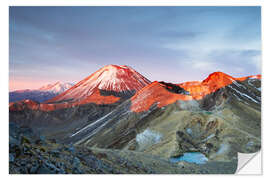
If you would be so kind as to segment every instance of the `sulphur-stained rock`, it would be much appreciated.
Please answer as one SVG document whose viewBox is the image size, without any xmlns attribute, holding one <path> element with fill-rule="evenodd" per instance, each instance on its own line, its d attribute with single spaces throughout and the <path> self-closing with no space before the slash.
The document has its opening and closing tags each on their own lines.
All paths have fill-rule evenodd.
<svg viewBox="0 0 270 180">
<path fill-rule="evenodd" d="M 261 115 L 260 108 L 260 95 L 258 88 L 249 84 L 250 78 L 245 81 L 236 81 L 229 85 L 221 88 L 214 92 L 207 95 L 203 99 L 188 101 L 183 101 L 179 100 L 175 103 L 159 108 L 155 104 L 147 111 L 137 113 L 125 112 L 126 104 L 117 107 L 115 111 L 102 119 L 107 122 L 93 132 L 89 126 L 88 136 L 84 136 L 82 132 L 77 134 L 81 139 L 74 144 L 79 145 L 92 146 L 102 148 L 125 149 L 142 152 L 167 158 L 178 156 L 186 152 L 200 152 L 209 158 L 210 161 L 229 161 L 236 157 L 238 152 L 252 153 L 260 150 L 260 119 Z M 154 135 L 152 140 L 146 140 L 142 143 L 138 142 L 138 139 L 145 138 L 148 131 L 153 132 L 161 137 L 158 141 L 154 141 Z"/>
<path fill-rule="evenodd" d="M 156 81 L 140 89 L 130 98 L 124 99 L 120 102 L 109 104 L 86 104 L 75 107 L 47 112 L 27 110 L 22 112 L 16 112 L 10 115 L 13 120 L 10 126 L 10 173 L 69 173 L 92 173 L 111 173 L 115 174 L 122 173 L 136 174 L 187 173 L 205 174 L 210 173 L 235 173 L 237 166 L 237 153 L 253 153 L 259 151 L 261 147 L 261 100 L 260 79 L 252 77 L 242 78 L 234 78 L 223 73 L 218 72 L 211 74 L 205 81 L 185 83 L 178 85 Z M 119 96 L 114 92 L 101 90 L 99 95 L 106 96 Z M 194 154 L 203 157 L 203 163 L 194 162 Z M 32 118 L 30 123 L 27 118 Z M 33 128 L 25 127 L 26 124 Z M 188 154 L 188 159 L 183 158 Z"/>
</svg>

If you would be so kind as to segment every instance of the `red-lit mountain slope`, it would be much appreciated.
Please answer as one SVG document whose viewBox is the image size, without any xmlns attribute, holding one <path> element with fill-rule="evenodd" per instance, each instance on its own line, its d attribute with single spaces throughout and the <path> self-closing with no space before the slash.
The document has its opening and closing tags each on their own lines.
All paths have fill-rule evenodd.
<svg viewBox="0 0 270 180">
<path fill-rule="evenodd" d="M 151 83 L 151 82 L 133 69 L 131 67 L 127 66 L 107 65 L 81 81 L 66 91 L 51 99 L 41 104 L 34 101 L 27 100 L 19 101 L 14 103 L 10 103 L 10 111 L 19 111 L 25 108 L 34 110 L 49 111 L 66 108 L 68 108 L 80 105 L 92 103 L 99 105 L 102 104 L 112 104 L 118 102 L 122 98 L 128 98 L 133 95 L 137 91 L 147 85 Z M 57 87 L 57 83 L 40 89 L 51 89 Z"/>
<path fill-rule="evenodd" d="M 243 81 L 249 78 L 261 79 L 261 75 L 249 76 L 245 77 L 235 78 L 222 72 L 215 72 L 211 74 L 210 74 L 206 79 L 201 82 L 197 81 L 191 82 L 187 82 L 179 84 L 179 86 L 183 88 L 187 91 L 189 92 L 192 97 L 192 98 L 197 100 L 201 99 L 206 95 L 216 91 L 217 90 L 230 84 L 231 84 L 236 81 Z"/>
<path fill-rule="evenodd" d="M 65 92 L 47 101 L 47 103 L 68 102 L 79 103 L 84 103 L 97 102 L 113 103 L 119 100 L 119 97 L 113 96 L 111 92 L 118 93 L 124 93 L 122 94 L 134 92 L 139 90 L 145 86 L 151 83 L 151 82 L 133 69 L 131 67 L 127 66 L 108 65 L 100 69 L 91 75 L 81 81 Z M 109 95 L 100 95 L 101 91 L 110 92 Z"/>
<path fill-rule="evenodd" d="M 209 75 L 206 79 L 201 82 L 199 81 L 187 82 L 176 85 L 171 84 L 171 86 L 165 83 L 156 81 L 152 83 L 144 77 L 128 66 L 123 66 L 109 65 L 104 67 L 78 83 L 65 92 L 48 101 L 44 104 L 36 105 L 31 108 L 31 105 L 27 105 L 27 107 L 34 110 L 38 109 L 44 111 L 49 111 L 57 109 L 67 108 L 83 104 L 93 103 L 98 104 L 112 104 L 120 100 L 122 96 L 115 96 L 112 92 L 117 93 L 124 93 L 134 91 L 137 93 L 131 98 L 131 110 L 135 112 L 147 111 L 151 106 L 155 104 L 159 107 L 162 107 L 175 102 L 178 100 L 199 100 L 223 87 L 231 84 L 237 81 L 244 81 L 248 78 L 253 79 L 261 79 L 261 75 L 236 78 L 221 72 L 215 72 Z M 30 104 L 27 102 L 19 102 L 14 104 L 10 104 L 10 110 L 18 110 L 23 109 L 21 104 Z M 190 94 L 181 93 L 176 93 L 170 90 L 172 86 L 176 86 L 182 88 Z M 104 94 L 104 92 L 110 92 L 110 94 Z"/>
<path fill-rule="evenodd" d="M 131 98 L 132 103 L 131 110 L 135 112 L 139 112 L 148 110 L 152 105 L 156 103 L 158 107 L 162 107 L 173 103 L 177 100 L 192 100 L 192 97 L 184 94 L 179 94 L 171 92 L 167 90 L 165 85 L 156 81 L 142 89 Z"/>
<path fill-rule="evenodd" d="M 138 91 L 130 100 L 118 106 L 112 111 L 95 122 L 73 132 L 72 137 L 67 137 L 67 142 L 90 147 L 116 149 L 138 151 L 168 158 L 177 157 L 182 156 L 183 153 L 196 151 L 206 155 L 209 159 L 218 161 L 228 159 L 230 162 L 233 156 L 237 158 L 237 152 L 246 153 L 251 153 L 256 152 L 260 149 L 261 143 L 261 75 L 239 78 L 235 78 L 219 71 L 209 75 L 206 79 L 201 82 L 196 81 L 192 82 L 183 83 L 179 85 L 170 83 L 160 82 L 154 82 Z"/>
<path fill-rule="evenodd" d="M 249 78 L 261 79 L 261 75 L 251 76 L 239 78 L 235 78 L 224 73 L 220 72 L 215 72 L 211 74 L 205 79 L 201 82 L 199 81 L 187 82 L 179 84 L 180 87 L 189 92 L 189 95 L 185 94 L 181 94 L 175 93 L 168 91 L 171 87 L 167 87 L 167 90 L 165 85 L 156 81 L 137 92 L 131 99 L 132 103 L 131 108 L 132 111 L 137 112 L 147 111 L 151 106 L 155 104 L 159 107 L 162 107 L 175 102 L 178 100 L 193 100 L 191 99 L 199 100 L 207 95 L 216 91 L 221 88 L 231 84 L 237 81 L 243 81 Z"/>
</svg>

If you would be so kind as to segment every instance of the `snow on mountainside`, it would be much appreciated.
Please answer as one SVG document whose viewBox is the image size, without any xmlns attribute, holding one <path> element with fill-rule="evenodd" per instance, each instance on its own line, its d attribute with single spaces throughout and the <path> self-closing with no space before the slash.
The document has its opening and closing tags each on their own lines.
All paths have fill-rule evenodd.
<svg viewBox="0 0 270 180">
<path fill-rule="evenodd" d="M 206 79 L 201 82 L 197 81 L 191 82 L 185 82 L 178 85 L 188 91 L 193 98 L 194 99 L 198 100 L 203 98 L 206 95 L 216 91 L 217 90 L 230 84 L 231 84 L 236 81 L 244 81 L 247 79 L 261 79 L 261 75 L 248 76 L 246 77 L 235 78 L 229 75 L 222 72 L 215 72 L 211 74 L 206 78 Z"/>
<path fill-rule="evenodd" d="M 30 90 L 30 89 L 23 90 L 19 90 L 15 91 L 9 93 L 9 102 L 21 101 L 22 100 L 28 99 L 39 102 L 43 102 L 54 97 L 72 87 L 74 85 L 71 83 L 64 83 L 56 82 L 56 83 L 43 86 L 41 88 L 37 89 Z"/>
<path fill-rule="evenodd" d="M 131 111 L 138 112 L 147 111 L 152 106 L 156 104 L 160 108 L 168 105 L 180 100 L 184 101 L 195 100 L 202 100 L 205 96 L 215 92 L 219 89 L 227 86 L 231 84 L 242 86 L 236 81 L 243 82 L 249 79 L 248 83 L 252 84 L 251 79 L 261 79 L 261 75 L 251 76 L 236 78 L 222 72 L 215 72 L 209 75 L 205 80 L 201 81 L 185 82 L 186 83 L 175 84 L 156 81 L 152 83 L 147 79 L 130 67 L 128 66 L 107 65 L 84 79 L 59 95 L 47 95 L 43 101 L 32 98 L 23 98 L 25 99 L 29 99 L 40 102 L 46 102 L 42 105 L 44 110 L 48 111 L 93 103 L 97 105 L 120 103 L 131 97 Z M 64 87 L 57 83 L 40 88 L 38 92 L 52 93 L 60 90 Z M 253 86 L 259 90 L 260 86 Z M 33 91 L 24 91 L 29 93 L 33 93 Z M 11 100 L 10 102 L 15 102 Z"/>
<path fill-rule="evenodd" d="M 198 100 L 202 99 L 207 95 L 215 92 L 219 89 L 227 86 L 233 84 L 239 86 L 237 81 L 243 82 L 242 81 L 253 79 L 261 79 L 261 75 L 243 77 L 239 78 L 235 78 L 229 75 L 222 72 L 215 72 L 211 74 L 205 79 L 201 82 L 199 81 L 195 81 L 183 83 L 176 85 L 188 92 L 190 94 L 180 93 L 175 93 L 165 90 L 169 88 L 166 84 L 156 81 L 145 87 L 136 93 L 131 99 L 132 104 L 131 105 L 131 111 L 138 112 L 147 111 L 152 105 L 156 104 L 160 108 L 173 103 L 179 100 L 185 101 L 194 100 Z"/>
<path fill-rule="evenodd" d="M 100 89 L 107 92 L 120 93 L 128 93 L 137 91 L 151 83 L 151 82 L 133 69 L 131 67 L 123 65 L 119 66 L 115 65 L 107 65 L 81 81 L 68 90 L 52 99 L 46 102 L 51 103 L 66 101 L 76 102 L 81 101 L 86 101 L 95 99 L 100 101 L 100 99 L 105 100 L 104 98 L 112 98 L 115 96 L 100 96 Z"/>
<path fill-rule="evenodd" d="M 50 84 L 43 86 L 37 90 L 44 91 L 48 91 L 56 93 L 61 93 L 67 90 L 73 86 L 75 84 L 69 83 L 62 83 L 58 81 L 59 82 L 53 83 L 55 84 Z"/>
</svg>

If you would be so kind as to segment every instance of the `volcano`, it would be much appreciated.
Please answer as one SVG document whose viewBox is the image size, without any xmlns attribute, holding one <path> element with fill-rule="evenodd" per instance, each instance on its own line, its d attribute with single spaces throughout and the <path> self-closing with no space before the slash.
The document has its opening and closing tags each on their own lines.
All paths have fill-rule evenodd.
<svg viewBox="0 0 270 180">
<path fill-rule="evenodd" d="M 66 91 L 51 99 L 43 103 L 30 100 L 24 100 L 12 103 L 9 104 L 10 116 L 11 121 L 27 126 L 34 127 L 42 127 L 42 130 L 50 134 L 54 131 L 62 136 L 61 131 L 63 131 L 63 136 L 66 136 L 66 132 L 70 132 L 83 127 L 92 122 L 94 122 L 99 118 L 109 113 L 125 101 L 134 95 L 137 91 L 151 83 L 151 82 L 133 69 L 131 67 L 127 66 L 108 65 L 100 69 L 73 86 Z M 56 86 L 51 85 L 41 88 L 44 89 L 50 89 Z"/>
<path fill-rule="evenodd" d="M 222 72 L 215 72 L 211 74 L 203 81 L 186 82 L 178 84 L 157 81 L 151 82 L 129 66 L 108 65 L 95 72 L 64 92 L 44 103 L 27 100 L 11 103 L 9 109 L 10 122 L 29 127 L 48 138 L 54 138 L 61 143 L 73 145 L 79 148 L 86 147 L 94 151 L 105 150 L 109 153 L 107 157 L 112 157 L 116 151 L 120 153 L 118 159 L 124 157 L 121 152 L 131 152 L 143 162 L 147 161 L 146 155 L 162 158 L 162 162 L 167 159 L 168 163 L 172 158 L 177 159 L 187 153 L 196 152 L 207 157 L 204 166 L 211 167 L 229 162 L 234 166 L 229 172 L 235 172 L 237 156 L 238 152 L 245 153 L 254 153 L 261 149 L 261 75 L 236 78 Z M 104 158 L 104 152 L 100 157 Z M 177 166 L 176 169 L 184 169 Z M 53 88 L 48 86 L 43 88 Z"/>
<path fill-rule="evenodd" d="M 47 101 L 46 103 L 73 102 L 87 104 L 85 103 L 93 102 L 98 104 L 102 102 L 106 104 L 111 103 L 118 101 L 122 97 L 131 97 L 134 93 L 142 88 L 147 85 L 151 83 L 151 82 L 133 69 L 131 67 L 123 65 L 118 66 L 116 65 L 107 65 L 81 81 L 68 90 L 61 94 Z"/>
<path fill-rule="evenodd" d="M 62 84 L 58 82 L 54 84 L 50 84 L 42 87 L 37 92 L 45 92 L 54 93 L 62 91 L 66 88 L 69 88 L 69 89 L 52 98 L 41 104 L 37 103 L 41 101 L 34 99 L 25 99 L 19 102 L 10 103 L 10 110 L 15 111 L 19 110 L 28 109 L 44 111 L 54 111 L 54 110 L 71 108 L 75 106 L 85 105 L 91 103 L 94 105 L 110 105 L 114 106 L 121 103 L 127 99 L 133 96 L 137 91 L 150 84 L 151 82 L 132 68 L 128 66 L 122 65 L 107 65 L 79 82 L 70 88 L 70 84 Z M 31 104 L 35 104 L 32 108 Z"/>
<path fill-rule="evenodd" d="M 184 153 L 195 152 L 199 152 L 207 156 L 212 161 L 232 161 L 232 159 L 237 159 L 238 152 L 245 153 L 253 153 L 260 150 L 261 144 L 261 75 L 236 78 L 221 72 L 214 72 L 208 76 L 205 80 L 175 84 L 160 82 L 155 81 L 141 89 L 127 101 L 117 107 L 112 111 L 95 122 L 73 132 L 71 136 L 67 138 L 67 142 L 80 146 L 93 147 L 107 149 L 129 150 L 142 153 L 154 155 L 158 157 L 170 158 L 181 157 Z"/>
</svg>

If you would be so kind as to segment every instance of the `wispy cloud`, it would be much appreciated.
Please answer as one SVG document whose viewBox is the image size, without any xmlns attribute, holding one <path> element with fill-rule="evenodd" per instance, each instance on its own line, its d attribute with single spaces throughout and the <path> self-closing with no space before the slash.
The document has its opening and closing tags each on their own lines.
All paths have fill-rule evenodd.
<svg viewBox="0 0 270 180">
<path fill-rule="evenodd" d="M 211 72 L 218 70 L 237 76 L 260 73 L 261 51 L 260 7 L 10 7 L 10 76 L 14 79 L 19 77 L 28 81 L 31 76 L 35 79 L 62 81 L 79 80 L 107 64 L 128 64 L 152 80 L 160 80 L 176 82 L 201 79 Z"/>
</svg>

